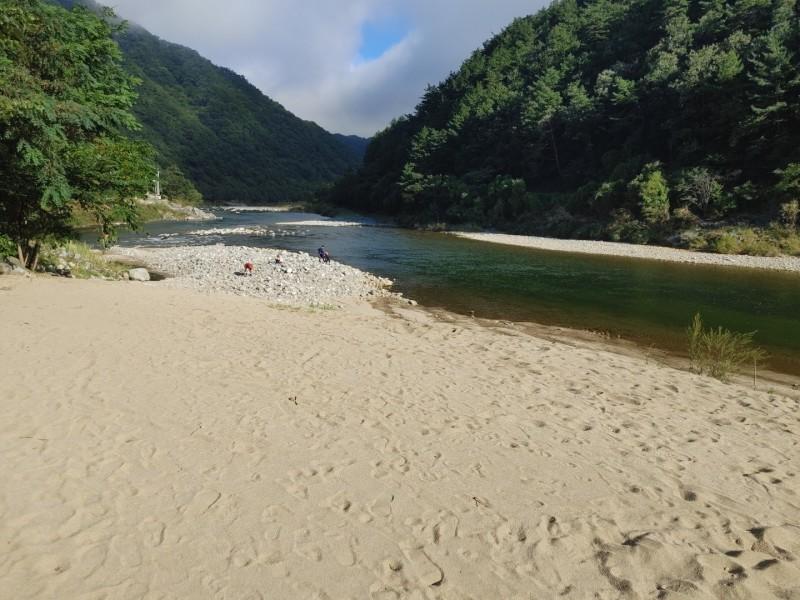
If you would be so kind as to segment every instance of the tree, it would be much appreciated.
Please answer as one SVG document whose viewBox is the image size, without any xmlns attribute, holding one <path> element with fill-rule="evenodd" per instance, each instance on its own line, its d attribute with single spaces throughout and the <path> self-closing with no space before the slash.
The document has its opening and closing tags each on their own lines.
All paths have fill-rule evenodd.
<svg viewBox="0 0 800 600">
<path fill-rule="evenodd" d="M 670 210 L 669 199 L 669 189 L 665 178 L 661 170 L 660 162 L 646 164 L 642 171 L 631 183 L 631 187 L 637 195 L 643 219 L 650 224 L 662 223 L 669 219 Z"/>
<path fill-rule="evenodd" d="M 197 206 L 203 202 L 203 197 L 193 184 L 184 174 L 180 168 L 175 165 L 171 165 L 161 172 L 161 186 L 164 193 L 170 200 L 185 204 L 192 206 Z"/>
<path fill-rule="evenodd" d="M 133 85 L 137 82 L 123 70 L 121 54 L 111 35 L 119 28 L 111 24 L 112 14 L 109 10 L 98 16 L 81 7 L 68 11 L 40 0 L 0 0 L 0 191 L 0 233 L 5 233 L 15 242 L 20 261 L 35 268 L 40 244 L 50 237 L 65 237 L 71 232 L 67 223 L 73 203 L 77 203 L 97 217 L 104 236 L 111 235 L 116 217 L 134 225 L 136 216 L 129 199 L 146 191 L 152 173 L 151 150 L 147 145 L 128 141 L 122 134 L 139 126 L 131 112 L 136 96 Z"/>
<path fill-rule="evenodd" d="M 697 167 L 686 170 L 682 175 L 676 187 L 680 200 L 684 203 L 695 207 L 705 216 L 722 213 L 725 209 L 725 205 L 722 185 L 714 174 L 706 168 Z"/>
</svg>

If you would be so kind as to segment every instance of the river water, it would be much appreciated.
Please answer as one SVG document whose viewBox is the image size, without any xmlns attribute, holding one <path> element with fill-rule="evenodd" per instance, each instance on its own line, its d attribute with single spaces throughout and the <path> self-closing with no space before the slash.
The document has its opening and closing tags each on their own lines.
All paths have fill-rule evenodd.
<svg viewBox="0 0 800 600">
<path fill-rule="evenodd" d="M 706 324 L 743 332 L 756 331 L 756 341 L 771 354 L 768 367 L 800 376 L 800 274 L 565 253 L 517 248 L 466 240 L 443 234 L 418 232 L 387 227 L 341 227 L 280 224 L 320 219 L 318 215 L 220 210 L 221 220 L 207 223 L 159 223 L 147 225 L 142 232 L 123 232 L 119 238 L 122 245 L 158 246 L 219 243 L 259 247 L 272 247 L 313 253 L 324 244 L 336 260 L 394 280 L 395 289 L 427 306 L 488 318 L 522 321 L 601 331 L 644 345 L 679 353 L 686 351 L 685 331 L 694 313 L 701 312 Z M 192 232 L 259 227 L 275 231 L 275 236 L 228 233 L 197 235 Z"/>
</svg>

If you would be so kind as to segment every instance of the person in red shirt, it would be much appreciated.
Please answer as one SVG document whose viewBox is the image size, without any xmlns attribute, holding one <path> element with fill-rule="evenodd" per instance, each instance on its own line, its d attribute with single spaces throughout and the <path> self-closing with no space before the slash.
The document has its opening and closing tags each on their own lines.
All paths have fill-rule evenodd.
<svg viewBox="0 0 800 600">
<path fill-rule="evenodd" d="M 244 274 L 247 275 L 252 276 L 254 268 L 254 264 L 250 261 L 249 261 L 245 263 L 244 268 Z"/>
</svg>

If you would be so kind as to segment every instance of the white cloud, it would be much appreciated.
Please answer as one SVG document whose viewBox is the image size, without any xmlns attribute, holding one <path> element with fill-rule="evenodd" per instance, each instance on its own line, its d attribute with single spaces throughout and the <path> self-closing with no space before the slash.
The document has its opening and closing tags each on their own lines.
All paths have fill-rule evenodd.
<svg viewBox="0 0 800 600">
<path fill-rule="evenodd" d="M 193 48 L 212 61 L 240 73 L 267 94 L 304 119 L 314 120 L 330 131 L 370 135 L 387 125 L 393 118 L 412 111 L 427 84 L 439 82 L 462 63 L 471 52 L 517 17 L 537 11 L 546 0 L 224 0 L 105 0 L 114 6 L 119 15 L 139 24 L 163 38 Z M 364 22 L 399 15 L 412 28 L 405 39 L 373 62 L 358 62 L 360 35 Z"/>
</svg>

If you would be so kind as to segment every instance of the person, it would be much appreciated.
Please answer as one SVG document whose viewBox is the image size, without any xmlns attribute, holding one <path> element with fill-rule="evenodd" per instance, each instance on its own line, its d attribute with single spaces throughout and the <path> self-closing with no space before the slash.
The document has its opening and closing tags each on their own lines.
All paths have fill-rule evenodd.
<svg viewBox="0 0 800 600">
<path fill-rule="evenodd" d="M 247 275 L 251 276 L 253 275 L 254 265 L 252 262 L 253 261 L 249 261 L 245 263 L 244 268 L 244 274 Z"/>
<path fill-rule="evenodd" d="M 323 244 L 318 250 L 318 252 L 319 260 L 325 263 L 331 262 L 330 261 L 330 257 L 329 253 L 325 250 L 325 246 Z"/>
</svg>

